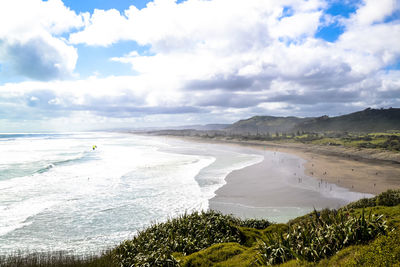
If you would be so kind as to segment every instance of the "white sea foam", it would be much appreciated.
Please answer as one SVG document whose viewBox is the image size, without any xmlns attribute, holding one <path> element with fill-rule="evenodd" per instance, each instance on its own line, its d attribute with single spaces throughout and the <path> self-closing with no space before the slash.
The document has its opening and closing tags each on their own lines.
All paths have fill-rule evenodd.
<svg viewBox="0 0 400 267">
<path fill-rule="evenodd" d="M 51 199 L 47 197 L 40 197 L 36 198 L 32 198 L 13 203 L 13 204 L 5 206 L 0 206 L 0 215 L 1 213 L 0 222 L 0 236 L 4 235 L 10 232 L 20 228 L 28 225 L 32 223 L 32 221 L 28 221 L 28 219 L 58 203 L 58 202 Z"/>
<path fill-rule="evenodd" d="M 78 253 L 96 252 L 114 246 L 155 221 L 162 221 L 187 211 L 208 209 L 208 201 L 225 182 L 225 178 L 230 172 L 262 161 L 264 157 L 258 152 L 214 144 L 202 144 L 156 137 L 143 137 L 130 134 L 102 133 L 71 133 L 54 135 L 14 136 L 10 138 L 0 138 L 0 253 L 8 253 L 19 250 L 72 250 Z M 304 212 L 305 208 L 268 208 L 266 214 L 287 218 L 288 214 Z M 314 186 L 311 179 L 309 184 L 305 183 L 300 186 Z M 294 178 L 287 174 L 288 184 Z M 92 150 L 92 145 L 97 145 L 97 150 Z"/>
<path fill-rule="evenodd" d="M 195 143 L 177 144 L 161 138 L 142 137 L 128 134 L 100 133 L 82 133 L 76 134 L 24 137 L 1 140 L 0 153 L 1 157 L 0 170 L 0 253 L 7 253 L 18 250 L 78 250 L 78 252 L 96 252 L 100 249 L 112 246 L 131 236 L 131 234 L 155 221 L 161 221 L 187 211 L 208 209 L 208 200 L 216 189 L 224 183 L 224 177 L 232 170 L 246 166 L 259 160 L 261 156 L 227 151 L 210 150 L 206 153 L 202 153 Z M 210 185 L 199 183 L 199 176 L 202 182 L 215 179 Z M 19 173 L 14 170 L 22 166 L 26 168 Z M 189 149 L 191 153 L 180 151 L 182 147 Z M 92 150 L 94 144 L 99 148 Z"/>
</svg>

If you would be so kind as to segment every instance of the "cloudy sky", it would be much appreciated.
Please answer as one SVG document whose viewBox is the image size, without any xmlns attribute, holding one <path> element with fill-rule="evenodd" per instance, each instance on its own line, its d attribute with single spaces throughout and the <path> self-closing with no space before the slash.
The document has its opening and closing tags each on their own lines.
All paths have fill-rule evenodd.
<svg viewBox="0 0 400 267">
<path fill-rule="evenodd" d="M 339 115 L 371 107 L 400 107 L 400 0 L 368 0 L 362 1 L 334 0 L 128 0 L 0 0 L 0 132 L 82 130 L 119 127 L 134 127 L 221 123 L 227 123 L 254 115 L 303 116 Z"/>
</svg>

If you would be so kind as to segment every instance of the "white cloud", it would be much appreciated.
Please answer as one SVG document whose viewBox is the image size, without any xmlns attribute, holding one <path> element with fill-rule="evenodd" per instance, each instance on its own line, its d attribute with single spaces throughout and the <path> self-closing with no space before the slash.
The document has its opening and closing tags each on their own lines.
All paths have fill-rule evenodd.
<svg viewBox="0 0 400 267">
<path fill-rule="evenodd" d="M 329 5 L 324 1 L 257 1 L 215 0 L 211 1 L 189 0 L 181 4 L 160 0 L 150 4 L 142 10 L 132 7 L 123 14 L 114 26 L 110 23 L 109 28 L 116 28 L 118 33 L 105 40 L 100 30 L 96 31 L 97 18 L 92 16 L 88 27 L 81 32 L 71 35 L 71 42 L 104 45 L 121 40 L 133 40 L 142 45 L 150 45 L 153 55 L 140 55 L 135 51 L 128 55 L 112 60 L 131 64 L 132 68 L 143 78 L 157 79 L 164 90 L 173 90 L 175 103 L 188 103 L 193 106 L 203 105 L 217 107 L 232 105 L 246 112 L 248 106 L 269 107 L 283 107 L 299 110 L 286 103 L 297 101 L 310 104 L 314 101 L 323 102 L 349 102 L 360 103 L 358 91 L 365 95 L 376 89 L 364 85 L 371 76 L 378 80 L 384 79 L 374 74 L 400 57 L 399 42 L 400 44 L 399 22 L 381 23 L 386 17 L 394 12 L 394 1 L 385 1 L 378 5 L 373 1 L 368 1 L 359 7 L 358 11 L 347 20 L 340 18 L 345 24 L 345 33 L 334 44 L 313 37 L 318 28 L 340 19 L 324 14 L 324 10 Z M 169 103 L 170 99 L 159 100 L 153 94 L 151 104 Z M 289 8 L 289 14 L 283 14 L 284 8 Z M 257 92 L 254 96 L 248 92 Z"/>
<path fill-rule="evenodd" d="M 4 0 L 0 2 L 0 63 L 6 65 L 10 71 L 7 75 L 20 75 L 34 79 L 45 80 L 67 77 L 71 75 L 75 67 L 78 55 L 76 49 L 67 43 L 60 35 L 64 33 L 68 32 L 72 29 L 84 26 L 84 17 L 88 15 L 78 15 L 65 6 L 61 0 L 51 0 L 44 2 L 40 0 Z"/>
<path fill-rule="evenodd" d="M 133 69 L 141 74 L 170 80 L 173 76 L 177 84 L 193 79 L 211 79 L 216 76 L 232 76 L 239 75 L 246 76 L 263 75 L 290 76 L 301 79 L 306 75 L 331 72 L 334 68 L 348 65 L 348 71 L 357 77 L 377 70 L 394 61 L 400 54 L 398 48 L 399 34 L 393 34 L 385 39 L 389 31 L 397 33 L 399 26 L 394 24 L 359 26 L 351 26 L 369 9 L 370 1 L 361 7 L 359 11 L 346 22 L 348 30 L 341 37 L 337 44 L 332 45 L 323 41 L 314 40 L 313 36 L 322 22 L 323 10 L 328 5 L 323 1 L 314 0 L 310 1 L 294 0 L 265 2 L 261 0 L 244 1 L 234 0 L 215 0 L 211 1 L 191 0 L 178 4 L 172 0 L 159 0 L 148 4 L 147 8 L 140 10 L 132 6 L 121 15 L 115 10 L 97 11 L 91 16 L 89 25 L 82 31 L 71 35 L 69 40 L 74 43 L 85 43 L 89 45 L 109 45 L 120 40 L 133 40 L 143 45 L 150 45 L 154 56 L 140 56 L 135 50 L 129 55 L 111 60 L 132 64 Z M 390 1 L 384 3 L 380 17 L 385 17 L 390 11 Z M 281 18 L 285 6 L 291 8 L 291 15 Z M 369 38 L 367 31 L 375 33 L 378 38 Z M 368 57 L 368 63 L 361 62 L 363 57 Z"/>
<path fill-rule="evenodd" d="M 59 69 L 65 73 L 71 73 L 76 63 L 76 51 L 70 44 L 85 44 L 91 46 L 110 46 L 123 40 L 131 40 L 150 47 L 149 53 L 140 54 L 137 50 L 110 60 L 128 64 L 137 72 L 136 76 L 91 77 L 85 80 L 12 83 L 0 86 L 0 91 L 7 95 L 0 98 L 0 104 L 21 103 L 18 115 L 34 108 L 44 112 L 53 111 L 52 116 L 64 116 L 68 112 L 75 117 L 81 114 L 86 118 L 114 118 L 121 121 L 126 117 L 156 116 L 153 114 L 188 114 L 195 113 L 207 120 L 215 120 L 222 113 L 232 120 L 262 113 L 271 113 L 277 115 L 318 115 L 322 113 L 353 111 L 361 105 L 400 104 L 399 90 L 400 71 L 393 71 L 388 74 L 383 69 L 400 58 L 400 25 L 398 20 L 385 24 L 384 19 L 395 11 L 394 1 L 385 1 L 377 7 L 374 1 L 366 1 L 349 19 L 339 18 L 346 30 L 334 44 L 314 37 L 317 30 L 338 19 L 323 12 L 328 6 L 325 0 L 248 0 L 188 0 L 179 4 L 172 0 L 156 0 L 140 11 L 133 6 L 121 13 L 116 10 L 95 10 L 91 16 L 71 13 L 58 1 L 53 1 L 54 8 L 65 13 L 66 19 L 59 26 L 57 20 L 50 17 L 37 25 L 32 21 L 35 34 L 22 33 L 15 43 L 22 44 L 23 52 L 34 41 L 40 45 L 34 46 L 38 55 L 46 55 L 42 68 Z M 68 43 L 57 34 L 83 25 L 84 29 L 70 35 Z M 25 32 L 15 27 L 14 32 Z M 165 120 L 173 115 L 163 115 Z"/>
<path fill-rule="evenodd" d="M 360 26 L 364 26 L 382 22 L 384 19 L 392 14 L 394 10 L 400 8 L 398 0 L 378 0 L 380 1 L 372 0 L 365 0 L 364 2 L 356 12 L 351 18 L 351 22 L 355 25 Z"/>
<path fill-rule="evenodd" d="M 311 11 L 313 12 L 302 13 L 298 13 L 292 16 L 282 18 L 280 21 L 276 21 L 276 24 L 270 26 L 270 30 L 273 37 L 277 38 L 284 37 L 288 37 L 292 39 L 295 39 L 299 37 L 309 36 L 313 36 L 317 30 L 319 25 L 319 21 L 322 14 L 322 11 Z"/>
<path fill-rule="evenodd" d="M 384 0 L 380 1 L 366 0 L 360 6 L 354 14 L 348 20 L 342 20 L 347 30 L 340 36 L 335 48 L 339 50 L 348 53 L 344 60 L 357 72 L 366 75 L 378 71 L 386 66 L 394 63 L 400 59 L 400 18 L 384 24 L 385 19 L 395 13 L 400 11 L 399 0 Z"/>
<path fill-rule="evenodd" d="M 300 10 L 301 14 L 315 11 L 319 6 L 320 1 L 301 1 L 297 0 L 287 1 L 271 1 L 267 3 L 262 0 L 243 1 L 239 0 L 215 0 L 211 1 L 191 0 L 178 4 L 173 0 L 157 0 L 148 4 L 146 8 L 139 10 L 133 5 L 121 15 L 115 10 L 100 11 L 96 12 L 91 16 L 89 24 L 83 31 L 71 34 L 70 39 L 71 43 L 83 43 L 91 45 L 102 45 L 106 46 L 121 40 L 133 40 L 142 45 L 150 44 L 155 52 L 167 52 L 175 49 L 186 50 L 203 47 L 207 48 L 224 49 L 230 45 L 237 49 L 241 48 L 245 49 L 258 45 L 265 46 L 269 41 L 268 25 L 275 22 L 282 13 L 284 5 L 304 6 Z M 310 31 L 304 27 L 305 32 Z"/>
<path fill-rule="evenodd" d="M 122 26 L 127 22 L 126 18 L 120 14 L 118 10 L 114 9 L 108 10 L 107 11 L 95 9 L 93 13 L 90 18 L 90 23 L 86 27 L 84 32 L 73 33 L 70 37 L 70 43 L 84 43 L 88 45 L 100 45 L 107 46 L 125 38 L 121 38 L 121 34 L 124 34 L 124 30 Z"/>
</svg>

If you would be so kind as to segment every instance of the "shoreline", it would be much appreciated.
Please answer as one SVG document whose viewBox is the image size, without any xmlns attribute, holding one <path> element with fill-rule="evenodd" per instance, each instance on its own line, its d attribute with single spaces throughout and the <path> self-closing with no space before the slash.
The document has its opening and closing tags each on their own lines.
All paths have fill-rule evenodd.
<svg viewBox="0 0 400 267">
<path fill-rule="evenodd" d="M 272 221 L 282 223 L 311 212 L 313 209 L 320 210 L 327 208 L 332 209 L 337 209 L 349 203 L 365 197 L 373 197 L 373 195 L 362 193 L 352 191 L 325 181 L 321 181 L 312 176 L 306 175 L 304 166 L 306 161 L 298 156 L 284 152 L 279 152 L 268 150 L 263 150 L 264 157 L 263 161 L 231 172 L 225 178 L 226 184 L 215 191 L 215 196 L 209 200 L 209 208 L 213 210 L 217 210 L 225 214 L 231 214 L 243 218 L 267 218 Z"/>
<path fill-rule="evenodd" d="M 209 139 L 187 136 L 163 136 L 166 137 L 203 143 L 224 144 L 252 148 L 261 151 L 268 151 L 285 153 L 297 156 L 305 160 L 304 167 L 304 174 L 322 182 L 330 183 L 354 192 L 377 195 L 389 189 L 400 189 L 400 153 L 395 153 L 382 151 L 378 151 L 371 149 L 351 149 L 339 147 L 328 147 L 295 143 L 279 143 L 263 141 L 247 141 L 216 139 Z M 228 175 L 225 179 L 228 184 L 227 179 Z"/>
</svg>

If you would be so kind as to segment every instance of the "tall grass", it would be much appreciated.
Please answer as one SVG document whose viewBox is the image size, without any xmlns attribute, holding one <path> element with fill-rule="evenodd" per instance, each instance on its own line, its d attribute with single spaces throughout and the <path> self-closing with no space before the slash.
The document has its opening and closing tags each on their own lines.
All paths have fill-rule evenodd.
<svg viewBox="0 0 400 267">
<path fill-rule="evenodd" d="M 339 211 L 327 211 L 320 213 L 314 211 L 310 220 L 305 220 L 289 227 L 287 232 L 278 234 L 274 233 L 267 235 L 267 242 L 261 242 L 258 248 L 259 252 L 259 261 L 264 264 L 269 265 L 277 264 L 285 262 L 291 259 L 296 259 L 316 262 L 332 255 L 341 249 L 350 245 L 364 243 L 373 239 L 379 235 L 385 234 L 387 227 L 381 216 L 375 216 L 370 213 L 366 217 L 363 210 L 361 215 L 357 217 L 350 217 L 347 213 Z"/>
<path fill-rule="evenodd" d="M 68 254 L 67 252 L 61 251 L 56 252 L 36 253 L 32 253 L 28 254 L 20 252 L 5 256 L 0 256 L 0 266 L 3 267 L 71 267 L 118 267 L 117 263 L 113 259 L 111 252 L 105 252 L 101 255 L 90 255 L 80 256 Z"/>
</svg>

